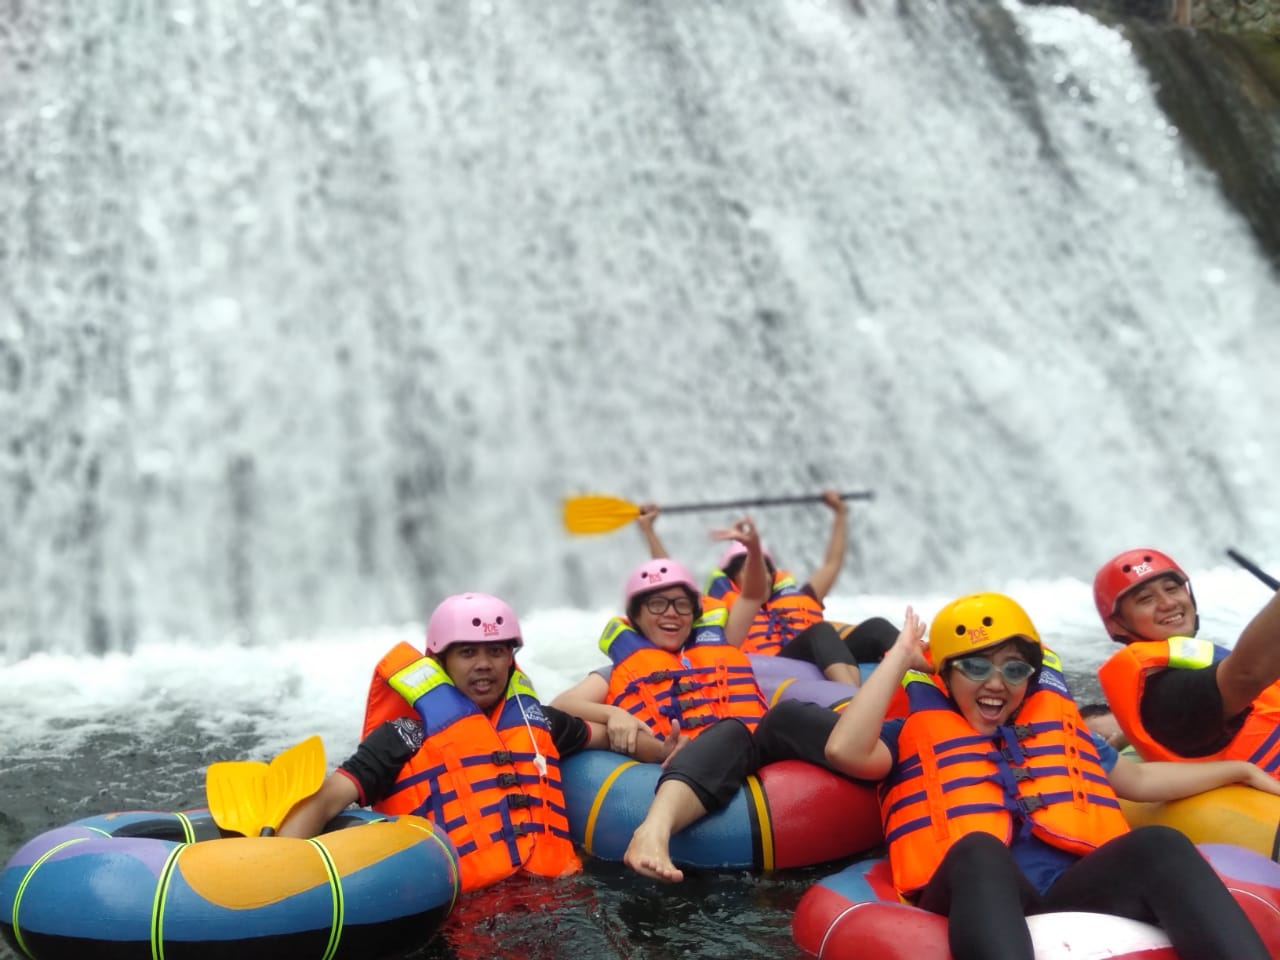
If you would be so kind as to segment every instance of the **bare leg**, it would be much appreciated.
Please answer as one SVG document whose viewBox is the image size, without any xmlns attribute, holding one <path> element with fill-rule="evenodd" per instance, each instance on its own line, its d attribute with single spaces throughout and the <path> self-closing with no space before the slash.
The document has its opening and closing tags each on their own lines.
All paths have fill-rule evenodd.
<svg viewBox="0 0 1280 960">
<path fill-rule="evenodd" d="M 623 858 L 625 864 L 641 875 L 666 882 L 679 882 L 685 874 L 671 861 L 669 847 L 672 835 L 702 817 L 707 811 L 692 789 L 679 779 L 663 780 L 657 791 L 644 820 L 635 830 Z"/>
<path fill-rule="evenodd" d="M 859 686 L 861 682 L 860 670 L 856 664 L 838 663 L 832 663 L 823 669 L 824 676 L 829 680 L 855 686 Z"/>
</svg>

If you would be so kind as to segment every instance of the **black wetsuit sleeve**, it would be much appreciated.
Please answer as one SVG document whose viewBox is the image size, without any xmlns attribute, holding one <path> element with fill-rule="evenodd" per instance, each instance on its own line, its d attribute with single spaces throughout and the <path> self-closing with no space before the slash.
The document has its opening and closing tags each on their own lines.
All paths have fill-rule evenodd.
<svg viewBox="0 0 1280 960">
<path fill-rule="evenodd" d="M 1219 663 L 1200 669 L 1167 669 L 1154 673 L 1147 678 L 1140 707 L 1142 722 L 1157 742 L 1181 756 L 1188 757 L 1208 756 L 1222 749 L 1238 731 L 1249 710 L 1226 722 L 1223 717 L 1223 704 L 1216 678 Z"/>
<path fill-rule="evenodd" d="M 424 739 L 424 729 L 420 721 L 408 717 L 384 723 L 372 731 L 359 745 L 355 753 L 339 766 L 354 781 L 360 793 L 359 803 L 366 806 L 377 803 L 389 794 L 404 765 L 420 748 Z"/>
<path fill-rule="evenodd" d="M 562 760 L 580 751 L 586 746 L 589 736 L 589 729 L 585 721 L 578 717 L 555 708 L 543 705 L 542 709 L 550 724 L 553 742 Z"/>
</svg>

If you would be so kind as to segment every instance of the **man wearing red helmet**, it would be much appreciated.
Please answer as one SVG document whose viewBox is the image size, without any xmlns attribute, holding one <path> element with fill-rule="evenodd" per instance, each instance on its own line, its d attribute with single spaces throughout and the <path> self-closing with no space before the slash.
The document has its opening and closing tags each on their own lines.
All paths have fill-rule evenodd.
<svg viewBox="0 0 1280 960">
<path fill-rule="evenodd" d="M 1098 612 L 1112 638 L 1125 646 L 1102 665 L 1097 675 L 1123 732 L 1144 759 L 1152 760 L 1250 759 L 1280 780 L 1280 592 L 1245 627 L 1233 649 L 1195 638 L 1198 627 L 1197 605 L 1186 572 L 1168 556 L 1151 548 L 1138 548 L 1118 554 L 1099 569 L 1094 580 L 1094 597 Z"/>
</svg>

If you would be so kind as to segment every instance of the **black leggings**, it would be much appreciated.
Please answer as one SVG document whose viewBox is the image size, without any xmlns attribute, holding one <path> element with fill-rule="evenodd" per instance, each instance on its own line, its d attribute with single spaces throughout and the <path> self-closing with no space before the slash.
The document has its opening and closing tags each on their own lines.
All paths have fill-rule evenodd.
<svg viewBox="0 0 1280 960">
<path fill-rule="evenodd" d="M 861 662 L 879 662 L 885 653 L 896 641 L 898 628 L 884 618 L 874 617 L 862 622 L 851 628 L 843 625 L 843 629 L 828 621 L 819 621 L 810 625 L 780 649 L 777 656 L 812 662 L 823 670 L 835 663 L 857 664 Z"/>
<path fill-rule="evenodd" d="M 676 779 L 688 784 L 708 811 L 719 809 L 729 802 L 748 776 L 766 764 L 786 759 L 797 759 L 827 767 L 824 752 L 826 742 L 839 717 L 838 713 L 825 707 L 797 701 L 783 701 L 768 710 L 753 734 L 740 720 L 726 719 L 718 721 L 675 754 L 659 781 L 659 787 L 666 779 Z"/>
<path fill-rule="evenodd" d="M 948 917 L 949 945 L 954 960 L 1034 960 L 1033 946 L 1024 917 L 1039 913 L 1077 911 L 1111 914 L 1161 927 L 1180 957 L 1202 960 L 1268 960 L 1268 950 L 1245 914 L 1208 863 L 1184 835 L 1165 826 L 1143 826 L 1114 839 L 1071 865 L 1042 897 L 1025 878 L 1004 842 L 986 833 L 970 833 L 953 845 L 920 895 L 919 907 Z"/>
</svg>

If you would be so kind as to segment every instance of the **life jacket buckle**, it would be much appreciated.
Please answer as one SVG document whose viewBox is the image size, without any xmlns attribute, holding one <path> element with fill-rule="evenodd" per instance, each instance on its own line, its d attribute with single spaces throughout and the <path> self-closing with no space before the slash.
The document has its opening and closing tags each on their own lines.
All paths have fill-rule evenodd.
<svg viewBox="0 0 1280 960">
<path fill-rule="evenodd" d="M 508 750 L 495 750 L 490 755 L 490 762 L 496 765 L 510 765 L 512 762 L 512 753 Z"/>
<path fill-rule="evenodd" d="M 509 809 L 526 809 L 533 806 L 533 798 L 525 794 L 515 794 L 507 797 L 507 804 Z"/>
<path fill-rule="evenodd" d="M 1031 813 L 1046 806 L 1046 803 L 1040 795 L 1033 795 L 1020 798 L 1017 802 L 1019 806 L 1024 813 Z"/>
<path fill-rule="evenodd" d="M 1016 740 L 1000 748 L 999 753 L 1008 765 L 1014 766 L 1023 764 L 1026 760 L 1026 756 Z"/>
<path fill-rule="evenodd" d="M 513 787 L 518 785 L 519 780 L 515 773 L 507 772 L 497 774 L 496 781 L 497 785 L 501 787 Z"/>
</svg>

